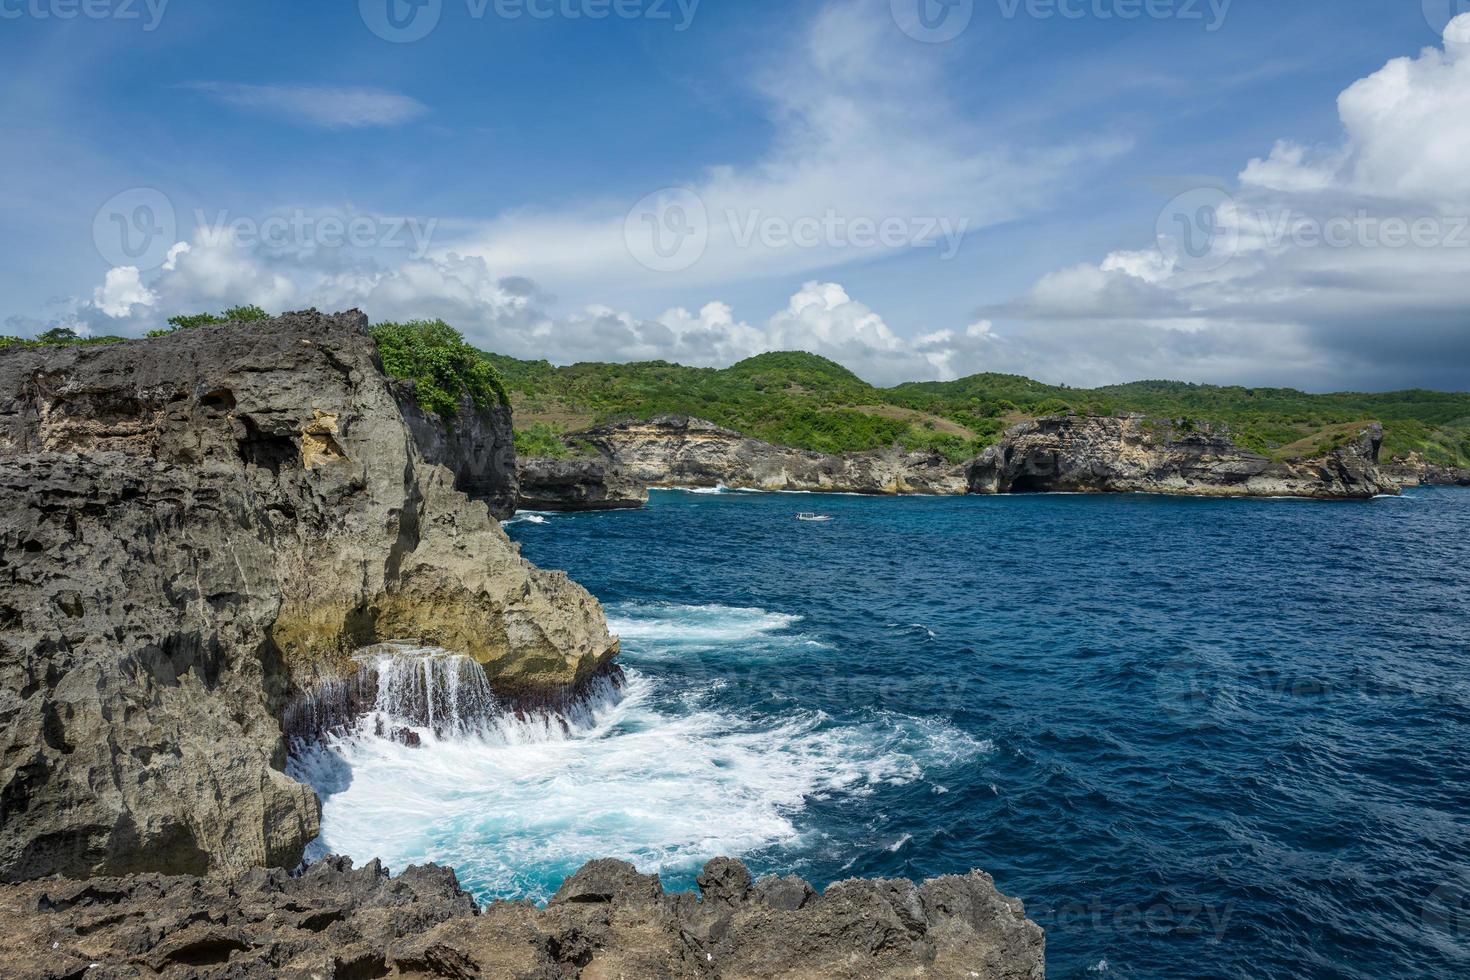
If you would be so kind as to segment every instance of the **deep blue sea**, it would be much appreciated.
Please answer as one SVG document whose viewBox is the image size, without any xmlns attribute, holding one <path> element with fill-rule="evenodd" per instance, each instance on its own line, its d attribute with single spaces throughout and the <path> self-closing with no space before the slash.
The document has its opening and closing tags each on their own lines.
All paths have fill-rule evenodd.
<svg viewBox="0 0 1470 980">
<path fill-rule="evenodd" d="M 1047 929 L 1049 977 L 1470 977 L 1470 490 L 1428 489 L 1370 502 L 1226 501 L 1146 496 L 896 498 L 658 491 L 644 512 L 518 517 L 507 529 L 537 565 L 566 570 L 604 602 L 630 675 L 622 701 L 602 703 L 567 735 L 512 725 L 492 738 L 446 743 L 425 754 L 381 741 L 341 748 L 352 775 L 326 803 L 324 844 L 339 851 L 372 850 L 397 868 L 410 861 L 446 860 L 480 896 L 544 896 L 589 857 L 621 855 L 685 888 L 706 858 L 732 853 L 762 872 L 799 873 L 819 886 L 851 875 L 925 877 L 984 868 Z M 798 523 L 796 511 L 830 513 L 831 523 Z"/>
</svg>

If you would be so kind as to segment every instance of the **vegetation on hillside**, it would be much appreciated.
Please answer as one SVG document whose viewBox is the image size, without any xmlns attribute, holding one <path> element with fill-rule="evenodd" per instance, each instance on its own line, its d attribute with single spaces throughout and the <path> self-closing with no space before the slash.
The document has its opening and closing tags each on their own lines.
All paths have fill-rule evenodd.
<svg viewBox="0 0 1470 980">
<path fill-rule="evenodd" d="M 500 376 L 487 358 L 465 342 L 461 334 L 442 320 L 380 323 L 370 330 L 388 375 L 415 382 L 415 399 L 421 407 L 448 420 L 457 413 L 462 397 L 467 394 L 482 408 L 511 403 Z"/>
<path fill-rule="evenodd" d="M 0 351 L 15 348 L 70 345 L 87 345 L 119 342 L 127 339 L 115 336 L 83 336 L 70 327 L 58 327 L 47 330 L 33 338 L 23 338 L 15 336 L 0 336 Z"/>
<path fill-rule="evenodd" d="M 1133 411 L 1172 421 L 1184 428 L 1202 422 L 1224 423 L 1241 446 L 1276 457 L 1310 456 L 1344 442 L 1362 422 L 1379 421 L 1385 426 L 1385 458 L 1418 455 L 1444 465 L 1470 466 L 1470 394 L 1416 390 L 1386 393 L 1308 394 L 1294 389 L 1227 387 L 1154 380 L 1087 390 L 1050 385 L 1015 375 L 979 374 L 954 381 L 910 383 L 887 389 L 875 388 L 834 362 L 808 353 L 763 354 L 722 370 L 685 367 L 665 362 L 629 364 L 583 363 L 565 367 L 486 354 L 500 371 L 513 398 L 522 432 L 541 425 L 534 445 L 543 446 L 559 432 L 625 417 L 645 418 L 668 412 L 695 415 L 772 442 L 829 452 L 856 451 L 892 446 L 934 449 L 957 461 L 973 456 L 1019 420 L 1068 412 L 1109 415 Z"/>
<path fill-rule="evenodd" d="M 962 426 L 914 413 L 887 413 L 869 408 L 895 407 L 882 392 L 839 365 L 813 354 L 766 353 L 724 369 L 689 368 L 666 362 L 631 364 L 579 364 L 558 369 L 544 361 L 524 361 L 488 354 L 514 396 L 519 426 L 526 430 L 537 424 L 573 429 L 582 425 L 628 417 L 646 418 L 671 412 L 694 415 L 771 442 L 834 453 L 897 445 L 912 449 L 933 448 L 958 461 L 973 455 L 985 444 Z"/>
</svg>

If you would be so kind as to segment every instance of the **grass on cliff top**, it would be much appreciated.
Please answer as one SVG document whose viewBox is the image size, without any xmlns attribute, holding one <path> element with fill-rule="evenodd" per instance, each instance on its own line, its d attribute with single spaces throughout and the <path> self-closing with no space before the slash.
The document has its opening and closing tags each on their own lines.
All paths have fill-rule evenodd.
<svg viewBox="0 0 1470 980">
<path fill-rule="evenodd" d="M 460 333 L 441 320 L 415 320 L 401 323 L 381 322 L 370 330 L 385 369 L 390 376 L 415 382 L 415 399 L 421 407 L 447 420 L 456 416 L 463 396 L 467 394 L 481 408 L 510 404 L 509 396 L 495 367 L 477 350 L 466 343 Z"/>
<path fill-rule="evenodd" d="M 809 353 L 781 352 L 759 355 L 724 369 L 692 368 L 665 362 L 625 364 L 583 363 L 562 367 L 487 353 L 486 357 L 501 373 L 516 409 L 516 426 L 526 444 L 551 451 L 559 433 L 618 419 L 677 413 L 694 415 L 771 442 L 826 452 L 860 451 L 893 446 L 937 450 L 956 462 L 969 458 L 996 440 L 1007 427 L 1026 418 L 1069 412 L 1104 415 L 1138 412 L 1188 425 L 1205 421 L 1224 423 L 1240 446 L 1268 455 L 1282 457 L 1334 446 L 1347 430 L 1374 420 L 1385 425 L 1385 459 L 1415 454 L 1444 465 L 1470 466 L 1470 394 L 1416 390 L 1386 393 L 1310 394 L 1292 389 L 1229 387 L 1153 380 L 1086 390 L 1050 385 L 1019 376 L 987 373 L 948 382 L 909 383 L 886 389 L 873 387 L 839 364 Z"/>
</svg>

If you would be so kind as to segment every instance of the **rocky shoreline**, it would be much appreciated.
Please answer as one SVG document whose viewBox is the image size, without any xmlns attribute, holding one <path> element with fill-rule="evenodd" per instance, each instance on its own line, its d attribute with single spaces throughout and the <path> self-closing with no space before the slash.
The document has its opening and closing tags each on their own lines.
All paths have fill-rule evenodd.
<svg viewBox="0 0 1470 980">
<path fill-rule="evenodd" d="M 714 862 L 700 879 L 702 897 L 672 896 L 628 866 L 599 861 L 569 880 L 547 910 L 512 902 L 478 910 L 447 869 L 413 868 L 394 879 L 373 862 L 359 872 L 335 858 L 293 874 L 321 827 L 317 795 L 285 773 L 289 739 L 348 727 L 374 694 L 356 652 L 403 638 L 455 653 L 455 670 L 472 670 L 479 706 L 508 711 L 565 711 L 618 677 L 617 646 L 597 601 L 565 576 L 529 565 L 497 523 L 521 496 L 506 408 L 463 403 L 454 420 L 420 411 L 410 386 L 386 378 L 363 315 L 308 312 L 258 322 L 188 329 L 155 340 L 8 350 L 0 355 L 0 483 L 9 503 L 0 518 L 0 919 L 10 932 L 4 974 L 28 977 L 295 976 L 1042 977 L 1042 932 L 981 873 L 929 882 L 840 882 L 820 897 L 795 879 L 754 883 L 736 862 Z"/>
<path fill-rule="evenodd" d="M 669 414 L 645 421 L 629 420 L 567 434 L 567 443 L 597 455 L 573 460 L 522 460 L 522 508 L 595 510 L 637 506 L 651 486 L 896 495 L 1004 494 L 1057 492 L 1122 493 L 1136 492 L 1204 496 L 1287 496 L 1323 499 L 1363 499 L 1399 492 L 1406 479 L 1378 465 L 1383 430 L 1373 422 L 1341 444 L 1309 457 L 1275 460 L 1237 447 L 1224 427 L 1181 423 L 1136 415 L 1116 417 L 1062 416 L 1041 418 L 1015 425 L 975 459 L 958 465 L 937 454 L 891 450 L 831 455 L 773 445 L 696 418 Z"/>
<path fill-rule="evenodd" d="M 410 867 L 394 878 L 375 860 L 355 870 L 347 859 L 326 858 L 299 875 L 263 868 L 233 879 L 142 875 L 81 882 L 51 879 L 0 887 L 0 922 L 8 933 L 4 975 L 22 980 L 59 980 L 72 977 L 126 978 L 428 977 L 545 980 L 660 977 L 675 980 L 762 978 L 901 978 L 1039 980 L 1044 976 L 1044 935 L 1015 901 L 999 895 L 989 877 L 979 872 L 915 883 L 901 880 L 853 880 L 835 883 L 819 894 L 798 877 L 752 879 L 744 864 L 724 858 L 710 861 L 698 878 L 699 894 L 665 894 L 657 875 L 642 875 L 624 861 L 596 860 L 568 878 L 544 909 L 522 902 L 497 902 L 480 909 L 446 867 Z"/>
</svg>

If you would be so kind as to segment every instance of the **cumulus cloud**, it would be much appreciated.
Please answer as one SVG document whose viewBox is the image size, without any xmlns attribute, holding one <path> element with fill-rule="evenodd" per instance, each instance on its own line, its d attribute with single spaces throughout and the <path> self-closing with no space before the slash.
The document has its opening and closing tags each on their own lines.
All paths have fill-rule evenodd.
<svg viewBox="0 0 1470 980">
<path fill-rule="evenodd" d="M 168 263 L 146 284 L 132 267 L 112 268 L 90 302 L 78 304 L 69 315 L 96 333 L 140 335 L 175 313 L 220 309 L 248 301 L 276 311 L 314 307 L 330 310 L 363 308 L 375 321 L 443 317 L 483 348 L 525 358 L 546 358 L 561 364 L 581 360 L 671 360 L 694 366 L 723 367 L 749 356 L 773 350 L 807 350 L 839 361 L 869 380 L 883 385 L 918 379 L 953 378 L 990 339 L 989 324 L 977 324 L 964 331 L 941 331 L 913 340 L 900 337 L 873 308 L 852 297 L 839 283 L 814 280 L 801 285 L 784 307 L 762 320 L 744 321 L 727 303 L 714 299 L 695 311 L 677 306 L 651 318 L 597 304 L 555 315 L 544 309 L 545 296 L 534 282 L 518 276 L 500 276 L 479 256 L 428 257 L 384 267 L 365 256 L 346 263 L 340 255 L 321 261 L 294 253 L 283 255 L 262 247 L 246 248 L 203 232 L 195 241 L 174 246 Z"/>
<path fill-rule="evenodd" d="M 216 82 L 197 82 L 190 87 L 222 103 L 235 108 L 271 116 L 300 124 L 335 129 L 398 126 L 422 117 L 429 111 L 427 106 L 410 96 L 375 88 L 296 85 L 262 85 Z"/>
<path fill-rule="evenodd" d="M 104 283 L 94 291 L 94 305 L 107 316 L 120 318 L 129 316 L 135 306 L 151 306 L 157 298 L 140 280 L 140 271 L 135 267 L 114 267 L 106 273 Z"/>
<path fill-rule="evenodd" d="M 1024 295 L 985 313 L 1026 323 L 996 356 L 1020 355 L 1027 372 L 1081 384 L 1163 376 L 1229 382 L 1285 383 L 1318 387 L 1375 387 L 1430 383 L 1463 390 L 1470 348 L 1470 166 L 1470 49 L 1453 41 L 1457 31 L 1470 36 L 1470 14 L 1452 23 L 1446 46 L 1395 60 L 1347 88 L 1337 101 L 1344 132 L 1340 145 L 1310 148 L 1289 140 L 1279 140 L 1266 156 L 1249 160 L 1233 188 L 1199 188 L 1165 207 L 1158 248 L 1113 252 L 1099 263 L 1058 270 L 1039 279 Z M 1210 249 L 1190 251 L 1190 233 L 1210 240 Z"/>
</svg>

